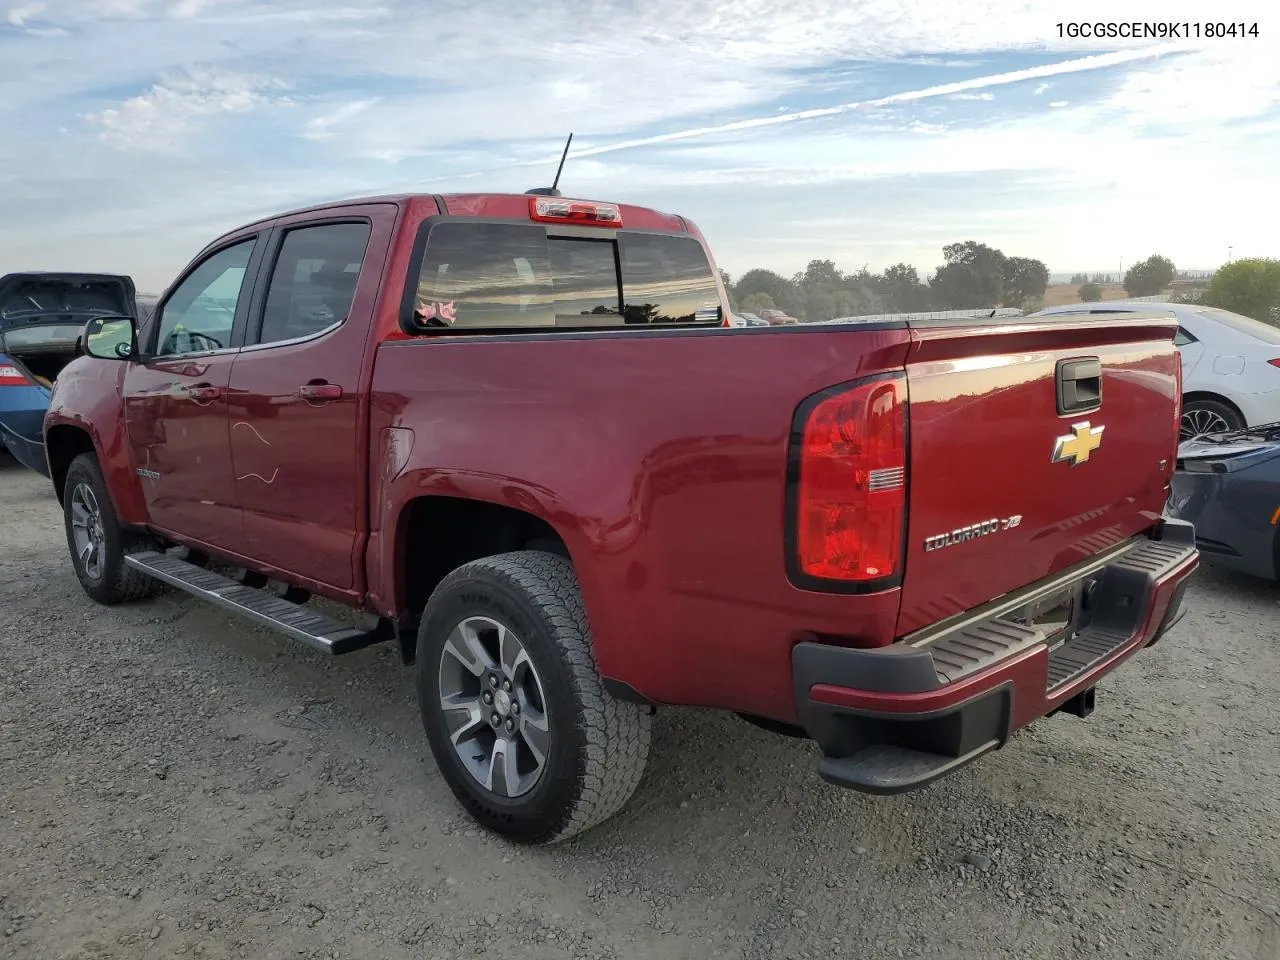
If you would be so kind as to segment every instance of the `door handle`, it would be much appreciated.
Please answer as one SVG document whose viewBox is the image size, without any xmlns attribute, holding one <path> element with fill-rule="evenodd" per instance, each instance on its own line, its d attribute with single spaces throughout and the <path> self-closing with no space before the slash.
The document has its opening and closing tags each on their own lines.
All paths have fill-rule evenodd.
<svg viewBox="0 0 1280 960">
<path fill-rule="evenodd" d="M 1093 357 L 1058 361 L 1056 372 L 1057 411 L 1059 415 L 1088 412 L 1101 408 L 1102 392 L 1101 364 L 1099 359 Z"/>
<path fill-rule="evenodd" d="M 186 387 L 185 392 L 195 402 L 203 405 L 214 401 L 222 397 L 222 388 L 206 383 L 201 383 Z"/>
<path fill-rule="evenodd" d="M 297 392 L 298 396 L 310 403 L 323 403 L 339 399 L 343 396 L 343 390 L 340 385 L 332 384 L 322 380 L 313 380 L 299 387 Z"/>
</svg>

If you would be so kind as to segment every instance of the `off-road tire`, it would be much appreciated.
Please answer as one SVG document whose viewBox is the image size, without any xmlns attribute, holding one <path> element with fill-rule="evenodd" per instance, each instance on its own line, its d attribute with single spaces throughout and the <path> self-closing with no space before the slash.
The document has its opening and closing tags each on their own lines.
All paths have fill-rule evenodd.
<svg viewBox="0 0 1280 960">
<path fill-rule="evenodd" d="M 651 742 L 651 709 L 613 698 L 605 689 L 599 674 L 576 574 L 568 558 L 539 551 L 520 551 L 484 558 L 461 566 L 445 577 L 430 597 L 420 623 L 415 661 L 422 721 L 435 761 L 460 804 L 483 826 L 513 841 L 538 844 L 561 842 L 609 819 L 627 803 L 641 780 Z M 466 770 L 452 745 L 439 695 L 439 668 L 444 645 L 455 626 L 469 616 L 489 616 L 517 633 L 543 682 L 551 737 L 541 778 L 527 794 L 512 799 L 489 791 Z"/>
<path fill-rule="evenodd" d="M 164 588 L 162 583 L 125 563 L 124 558 L 127 553 L 153 549 L 155 545 L 150 537 L 122 527 L 119 521 L 96 456 L 90 452 L 76 457 L 69 466 L 65 481 L 63 500 L 65 533 L 73 567 L 85 593 L 99 604 L 111 605 L 144 599 L 159 593 Z M 95 579 L 90 577 L 76 551 L 72 528 L 73 491 L 81 484 L 86 485 L 93 494 L 100 512 L 103 535 L 104 566 L 101 576 Z"/>
</svg>

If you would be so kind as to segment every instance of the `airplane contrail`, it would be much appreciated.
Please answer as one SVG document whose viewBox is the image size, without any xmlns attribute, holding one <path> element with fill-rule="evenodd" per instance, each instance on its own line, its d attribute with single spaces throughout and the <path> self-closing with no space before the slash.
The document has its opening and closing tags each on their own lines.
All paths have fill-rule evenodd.
<svg viewBox="0 0 1280 960">
<path fill-rule="evenodd" d="M 916 101 L 1036 79 L 1059 76 L 1161 57 L 1190 48 L 1186 43 L 1167 43 L 1144 48 L 1092 55 L 1045 65 L 928 87 L 871 99 L 692 128 L 569 151 L 568 158 L 581 158 L 724 133 L 754 129 L 837 115 L 855 110 Z M 554 157 L 512 162 L 499 167 L 472 173 L 422 179 L 418 183 L 439 182 L 483 176 L 501 170 L 550 164 L 559 161 L 559 154 Z"/>
</svg>

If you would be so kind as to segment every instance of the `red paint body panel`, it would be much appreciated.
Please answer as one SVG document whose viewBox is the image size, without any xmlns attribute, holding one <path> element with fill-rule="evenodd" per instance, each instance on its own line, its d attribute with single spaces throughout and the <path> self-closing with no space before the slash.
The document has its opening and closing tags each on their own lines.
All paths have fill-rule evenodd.
<svg viewBox="0 0 1280 960">
<path fill-rule="evenodd" d="M 122 383 L 128 368 L 125 364 L 82 357 L 73 361 L 60 374 L 45 418 L 46 454 L 49 448 L 48 436 L 59 431 L 77 431 L 86 435 L 97 452 L 114 505 L 122 522 L 131 525 L 145 524 L 148 520 L 148 511 L 143 491 L 135 471 L 122 409 Z"/>
<path fill-rule="evenodd" d="M 123 383 L 124 418 L 134 466 L 149 475 L 134 478 L 140 485 L 151 527 L 194 539 L 215 548 L 237 550 L 243 544 L 243 526 L 232 474 L 228 430 L 226 390 L 235 356 L 229 353 L 200 358 L 174 359 L 145 365 L 129 364 Z M 208 400 L 194 399 L 190 391 L 198 385 L 219 388 L 221 397 Z"/>
<path fill-rule="evenodd" d="M 234 475 L 235 498 L 243 514 L 243 540 L 240 550 L 246 555 L 309 580 L 358 594 L 365 590 L 363 556 L 368 526 L 367 407 L 372 354 L 368 325 L 381 289 L 398 211 L 394 203 L 345 207 L 341 216 L 368 219 L 371 233 L 349 318 L 329 332 L 294 343 L 250 346 L 237 353 L 232 370 L 228 405 L 230 459 Z M 306 398 L 299 392 L 307 385 L 320 383 L 339 389 L 337 399 Z M 279 228 L 316 222 L 315 215 L 299 215 L 276 222 Z"/>
<path fill-rule="evenodd" d="M 373 530 L 379 556 L 370 565 L 384 576 L 398 570 L 396 524 L 411 499 L 437 493 L 511 505 L 545 519 L 565 540 L 579 574 L 602 672 L 659 701 L 727 707 L 783 718 L 794 716 L 789 663 L 791 647 L 801 633 L 832 634 L 869 646 L 891 642 L 899 591 L 861 596 L 818 594 L 795 589 L 786 578 L 782 523 L 787 442 L 794 410 L 805 397 L 825 386 L 901 366 L 907 354 L 908 332 L 826 328 L 789 332 L 711 330 L 692 337 L 654 332 L 640 336 L 547 338 L 517 342 L 443 337 L 381 347 L 374 380 L 372 438 L 393 427 L 413 432 L 407 464 L 379 492 Z M 370 585 L 384 613 L 403 606 L 402 584 L 374 583 Z M 381 440 L 370 451 L 375 464 L 388 456 Z"/>
<path fill-rule="evenodd" d="M 1149 528 L 1161 515 L 1174 465 L 1177 433 L 1173 415 L 1180 393 L 1178 356 L 1170 348 L 1174 322 L 1155 320 L 1096 325 L 1087 322 L 915 330 L 916 343 L 907 366 L 910 397 L 910 479 L 906 576 L 898 632 L 901 636 L 1055 573 Z M 1102 407 L 1094 413 L 1057 415 L 1055 373 L 1057 360 L 1097 356 L 1102 364 Z M 1084 420 L 1104 428 L 1100 445 L 1085 464 L 1051 462 L 1056 439 Z M 925 539 L 966 525 L 1020 515 L 1018 526 L 930 552 L 924 550 Z"/>
</svg>

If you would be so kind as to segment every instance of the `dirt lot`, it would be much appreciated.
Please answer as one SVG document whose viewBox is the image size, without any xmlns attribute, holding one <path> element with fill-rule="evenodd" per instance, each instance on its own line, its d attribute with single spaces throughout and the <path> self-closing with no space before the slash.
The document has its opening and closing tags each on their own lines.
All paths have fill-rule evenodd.
<svg viewBox="0 0 1280 960">
<path fill-rule="evenodd" d="M 732 717 L 679 709 L 660 712 L 648 775 L 630 806 L 607 826 L 550 851 L 514 848 L 474 831 L 434 771 L 416 714 L 411 675 L 389 647 L 331 661 L 175 594 L 116 610 L 97 608 L 82 595 L 67 562 L 59 511 L 44 479 L 2 460 L 0 470 L 0 596 L 6 622 L 0 661 L 0 958 L 115 958 L 677 958 L 896 957 L 1276 959 L 1280 948 L 1280 589 L 1203 569 L 1189 596 L 1193 610 L 1174 633 L 1102 684 L 1094 717 L 1047 719 L 948 782 L 905 798 L 875 799 L 823 785 L 814 774 L 812 747 L 759 731 Z"/>
<path fill-rule="evenodd" d="M 1079 303 L 1080 299 L 1078 294 L 1079 284 L 1053 284 L 1047 287 L 1043 301 L 1043 308 Z M 1106 301 L 1124 299 L 1127 295 L 1121 283 L 1101 285 L 1101 300 Z"/>
</svg>

